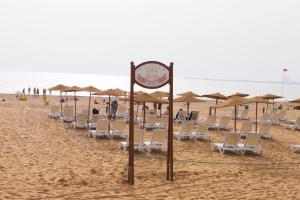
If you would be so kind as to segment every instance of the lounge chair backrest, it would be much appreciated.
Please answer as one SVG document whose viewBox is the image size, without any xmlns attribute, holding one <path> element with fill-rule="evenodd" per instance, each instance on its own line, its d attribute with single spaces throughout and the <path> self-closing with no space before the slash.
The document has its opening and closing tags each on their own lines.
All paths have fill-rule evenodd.
<svg viewBox="0 0 300 200">
<path fill-rule="evenodd" d="M 167 143 L 167 129 L 155 129 L 154 131 L 153 129 L 151 140 L 152 143 L 158 143 L 162 144 L 163 143 Z"/>
<path fill-rule="evenodd" d="M 230 121 L 230 116 L 222 116 L 219 124 L 221 126 L 228 126 Z"/>
<path fill-rule="evenodd" d="M 227 133 L 225 137 L 224 145 L 229 146 L 237 146 L 238 142 L 240 137 L 238 133 Z"/>
<path fill-rule="evenodd" d="M 115 120 L 114 123 L 114 130 L 117 131 L 124 131 L 126 127 L 126 122 L 123 120 Z"/>
<path fill-rule="evenodd" d="M 250 133 L 252 130 L 252 125 L 251 121 L 244 121 L 246 122 L 242 122 L 244 123 L 242 124 L 240 132 L 243 133 Z"/>
<path fill-rule="evenodd" d="M 269 120 L 269 115 L 267 113 L 263 113 L 261 117 L 261 121 L 265 121 Z"/>
<path fill-rule="evenodd" d="M 149 124 L 153 125 L 157 123 L 157 119 L 156 115 L 149 115 L 146 117 L 147 123 L 148 124 Z"/>
<path fill-rule="evenodd" d="M 126 111 L 126 107 L 122 106 L 120 106 L 117 111 L 119 113 L 125 113 Z"/>
<path fill-rule="evenodd" d="M 108 119 L 100 119 L 97 121 L 96 130 L 96 131 L 103 132 L 108 132 L 109 127 L 110 123 Z"/>
<path fill-rule="evenodd" d="M 92 123 L 98 123 L 96 122 L 100 119 L 100 115 L 92 115 Z"/>
<path fill-rule="evenodd" d="M 55 105 L 51 105 L 50 109 L 50 113 L 55 114 L 59 113 L 60 108 L 58 107 L 60 106 Z"/>
<path fill-rule="evenodd" d="M 197 111 L 192 111 L 191 114 L 191 120 L 193 121 L 197 121 L 199 116 L 199 112 Z"/>
<path fill-rule="evenodd" d="M 160 125 L 168 126 L 169 118 L 169 116 L 167 115 L 162 115 L 160 119 Z"/>
<path fill-rule="evenodd" d="M 149 115 L 155 115 L 156 117 L 157 113 L 157 109 L 150 109 L 149 111 Z"/>
<path fill-rule="evenodd" d="M 64 117 L 68 118 L 72 118 L 73 116 L 73 108 L 68 108 L 64 110 Z"/>
<path fill-rule="evenodd" d="M 144 129 L 134 129 L 134 144 L 143 144 L 144 133 Z"/>
<path fill-rule="evenodd" d="M 286 110 L 281 110 L 280 113 L 280 119 L 284 119 L 286 115 Z"/>
<path fill-rule="evenodd" d="M 178 118 L 181 119 L 186 119 L 187 113 L 186 111 L 179 111 L 179 113 Z"/>
<path fill-rule="evenodd" d="M 260 141 L 260 136 L 261 138 L 260 134 L 250 133 L 252 134 L 248 134 L 246 138 L 245 145 L 246 147 L 249 146 L 251 147 L 256 146 L 258 145 Z"/>
<path fill-rule="evenodd" d="M 184 122 L 183 124 L 182 122 L 181 131 L 181 132 L 185 133 L 189 133 L 193 131 L 193 124 L 189 122 Z"/>
<path fill-rule="evenodd" d="M 274 121 L 278 121 L 280 118 L 280 113 L 274 113 L 271 117 L 272 120 Z"/>
<path fill-rule="evenodd" d="M 269 133 L 271 128 L 271 124 L 261 124 L 260 128 L 259 133 Z"/>
<path fill-rule="evenodd" d="M 79 123 L 85 123 L 86 122 L 88 117 L 87 118 L 87 114 L 83 113 L 78 113 L 76 119 L 78 124 Z"/>
<path fill-rule="evenodd" d="M 197 128 L 197 132 L 203 133 L 207 133 L 208 131 L 208 124 L 206 123 L 198 123 Z"/>
<path fill-rule="evenodd" d="M 249 111 L 250 110 L 246 109 L 245 110 L 244 109 L 241 117 L 244 119 L 246 119 L 248 116 Z"/>
<path fill-rule="evenodd" d="M 207 123 L 210 127 L 210 125 L 215 125 L 216 123 L 216 115 L 209 115 L 207 119 Z"/>
</svg>

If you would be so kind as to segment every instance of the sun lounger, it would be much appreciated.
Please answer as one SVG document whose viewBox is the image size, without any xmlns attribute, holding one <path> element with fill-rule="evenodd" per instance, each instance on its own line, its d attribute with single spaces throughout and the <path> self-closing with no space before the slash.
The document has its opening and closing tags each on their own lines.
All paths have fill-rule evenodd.
<svg viewBox="0 0 300 200">
<path fill-rule="evenodd" d="M 212 147 L 214 151 L 217 150 L 221 153 L 223 154 L 226 151 L 230 151 L 235 153 L 239 153 L 238 144 L 240 137 L 239 133 L 226 133 L 225 138 L 223 143 L 214 143 L 213 142 Z"/>
<path fill-rule="evenodd" d="M 96 127 L 96 130 L 90 130 L 90 136 L 94 137 L 92 138 L 101 137 L 109 137 L 111 136 L 109 131 L 110 121 L 107 119 L 102 119 L 98 120 Z"/>
<path fill-rule="evenodd" d="M 229 124 L 230 120 L 230 116 L 222 116 L 220 120 L 220 122 L 221 123 L 210 126 L 210 129 L 225 130 L 230 130 L 231 128 Z"/>
<path fill-rule="evenodd" d="M 238 151 L 244 154 L 247 152 L 252 152 L 256 154 L 261 154 L 262 152 L 262 150 L 260 142 L 260 134 L 252 133 L 248 133 L 250 134 L 247 134 L 245 142 L 242 144 L 238 144 Z"/>
<path fill-rule="evenodd" d="M 112 137 L 116 137 L 114 136 L 120 137 L 127 138 L 128 132 L 127 134 L 126 127 L 126 122 L 123 120 L 115 120 L 113 124 L 113 128 L 111 133 Z"/>
<path fill-rule="evenodd" d="M 73 121 L 74 120 L 73 113 L 73 108 L 65 108 L 64 110 L 63 121 L 65 122 L 69 122 L 69 123 Z"/>
<path fill-rule="evenodd" d="M 287 121 L 286 110 L 281 110 L 279 114 L 279 120 L 282 121 Z"/>
<path fill-rule="evenodd" d="M 267 113 L 263 113 L 260 120 L 257 122 L 260 124 L 272 124 L 272 120 L 271 122 L 270 117 Z"/>
<path fill-rule="evenodd" d="M 276 112 L 272 114 L 271 117 L 271 121 L 272 125 L 280 125 L 280 114 Z"/>
<path fill-rule="evenodd" d="M 164 129 L 168 128 L 169 116 L 167 115 L 162 115 L 159 121 L 159 124 L 157 128 L 160 129 Z"/>
<path fill-rule="evenodd" d="M 216 123 L 216 115 L 209 115 L 207 119 L 208 128 L 211 129 L 213 129 L 215 127 Z"/>
<path fill-rule="evenodd" d="M 296 130 L 300 130 L 300 117 L 299 117 L 295 120 L 291 120 L 290 123 L 286 123 L 282 124 L 283 129 L 284 128 L 291 129 L 295 131 Z"/>
<path fill-rule="evenodd" d="M 98 121 L 100 119 L 100 115 L 98 114 L 94 114 L 93 116 L 92 114 L 91 124 L 90 122 L 90 127 L 91 129 L 95 129 Z"/>
<path fill-rule="evenodd" d="M 144 149 L 144 129 L 134 129 L 134 150 L 141 151 L 145 150 Z M 128 149 L 129 143 L 129 138 L 128 136 L 127 141 L 121 142 L 120 143 L 120 148 L 123 148 L 124 150 Z"/>
<path fill-rule="evenodd" d="M 150 109 L 148 115 L 152 115 L 157 116 L 157 109 Z"/>
<path fill-rule="evenodd" d="M 186 111 L 179 111 L 177 118 L 176 120 L 175 118 L 175 123 L 182 123 L 186 121 L 187 113 Z"/>
<path fill-rule="evenodd" d="M 50 108 L 50 113 L 48 113 L 48 117 L 51 118 L 60 118 L 61 116 L 60 111 L 60 107 L 57 105 L 51 105 Z"/>
<path fill-rule="evenodd" d="M 177 138 L 178 140 L 185 139 L 193 139 L 193 128 L 194 128 L 192 123 L 190 122 L 183 122 L 179 132 L 174 134 Z"/>
<path fill-rule="evenodd" d="M 259 131 L 259 135 L 260 133 L 261 137 L 266 138 L 272 138 L 271 127 L 271 125 L 269 124 L 261 124 Z"/>
<path fill-rule="evenodd" d="M 73 122 L 73 128 L 85 128 L 89 125 L 87 123 L 88 117 L 89 116 L 85 113 L 78 113 L 76 119 L 77 120 Z"/>
<path fill-rule="evenodd" d="M 152 149 L 157 150 L 166 151 L 167 149 L 167 129 L 154 129 L 151 136 L 151 140 L 147 142 L 144 142 L 145 146 L 150 153 Z"/>
<path fill-rule="evenodd" d="M 252 123 L 250 121 L 247 121 L 243 122 L 243 123 L 239 132 L 239 133 L 241 137 L 245 137 L 249 134 L 252 133 Z"/>
<path fill-rule="evenodd" d="M 148 129 L 154 129 L 158 127 L 159 121 L 159 120 L 156 115 L 148 115 L 146 118 L 145 128 Z"/>
<path fill-rule="evenodd" d="M 189 119 L 188 120 L 194 124 L 198 124 L 197 123 L 199 116 L 199 112 L 197 111 L 192 111 L 190 114 Z"/>
<path fill-rule="evenodd" d="M 116 117 L 119 118 L 125 118 L 126 108 L 127 107 L 121 106 L 120 106 L 117 111 Z"/>
<path fill-rule="evenodd" d="M 290 144 L 290 148 L 293 153 L 300 152 L 300 144 Z"/>
<path fill-rule="evenodd" d="M 193 135 L 192 137 L 195 139 L 199 139 L 208 140 L 210 139 L 210 137 L 208 129 L 208 124 L 206 123 L 198 123 L 196 130 L 196 131 Z"/>
<path fill-rule="evenodd" d="M 250 110 L 247 109 L 243 110 L 242 114 L 239 116 L 237 116 L 237 119 L 244 120 L 249 120 L 249 119 L 248 115 L 249 111 Z"/>
</svg>

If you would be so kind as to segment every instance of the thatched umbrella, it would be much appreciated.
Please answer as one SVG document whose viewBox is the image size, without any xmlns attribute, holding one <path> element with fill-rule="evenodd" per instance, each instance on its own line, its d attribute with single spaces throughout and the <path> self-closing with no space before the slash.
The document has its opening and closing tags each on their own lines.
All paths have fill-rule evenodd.
<svg viewBox="0 0 300 200">
<path fill-rule="evenodd" d="M 82 88 L 82 91 L 85 91 L 90 93 L 89 97 L 88 112 L 88 121 L 90 121 L 90 111 L 91 97 L 92 93 L 99 92 L 101 92 L 101 90 L 97 89 L 98 88 L 91 86 L 86 87 Z"/>
<path fill-rule="evenodd" d="M 77 114 L 77 107 L 76 100 L 77 102 L 76 97 L 76 92 L 81 91 L 82 91 L 82 88 L 81 88 L 77 86 L 74 86 L 70 87 L 63 91 L 66 92 L 74 92 L 74 100 L 75 114 L 75 123 L 77 119 L 76 120 L 77 116 L 76 117 Z"/>
<path fill-rule="evenodd" d="M 247 104 L 248 102 L 249 101 L 245 98 L 237 96 L 234 96 L 226 100 L 220 104 L 212 107 L 217 108 L 229 107 L 234 106 L 235 108 L 235 112 L 234 127 L 236 133 L 237 130 L 237 128 L 236 124 L 237 126 L 236 120 L 237 122 L 237 106 L 243 104 Z"/>
<path fill-rule="evenodd" d="M 231 95 L 228 96 L 228 98 L 235 97 L 245 97 L 249 96 L 249 94 L 237 92 L 238 93 L 235 93 Z"/>
<path fill-rule="evenodd" d="M 189 113 L 190 105 L 190 103 L 199 102 L 204 102 L 206 101 L 197 98 L 193 96 L 191 96 L 185 95 L 187 96 L 182 96 L 174 99 L 174 102 L 186 102 L 187 104 L 187 113 Z"/>
<path fill-rule="evenodd" d="M 125 91 L 123 91 L 119 89 L 109 89 L 102 91 L 98 91 L 94 93 L 94 95 L 107 96 L 109 97 L 109 101 L 108 112 L 110 118 L 111 112 L 110 110 L 111 96 L 119 97 L 120 96 L 124 96 L 126 95 Z"/>
<path fill-rule="evenodd" d="M 224 95 L 218 92 L 217 93 L 213 93 L 204 95 L 201 96 L 204 97 L 212 99 L 215 99 L 216 101 L 216 105 L 217 105 L 219 100 L 226 100 L 229 98 Z M 210 110 L 209 114 L 211 115 L 211 108 L 210 106 Z M 215 116 L 216 114 L 216 107 L 215 109 Z"/>
<path fill-rule="evenodd" d="M 187 91 L 189 92 L 183 92 L 185 93 L 176 94 L 179 96 L 190 96 L 197 97 L 201 97 L 201 96 L 191 91 Z"/>
<path fill-rule="evenodd" d="M 63 116 L 62 100 L 62 91 L 63 91 L 69 88 L 69 86 L 66 86 L 62 84 L 58 84 L 58 85 L 48 88 L 48 89 L 50 92 L 53 91 L 59 91 L 60 93 L 60 97 L 61 111 L 61 116 Z"/>
<path fill-rule="evenodd" d="M 260 96 L 255 96 L 257 97 L 253 97 L 248 99 L 248 103 L 255 103 L 256 105 L 256 129 L 255 129 L 257 133 L 258 114 L 258 103 L 264 103 L 268 104 L 270 103 L 269 100 L 265 99 Z"/>
<path fill-rule="evenodd" d="M 275 99 L 284 98 L 281 96 L 270 94 L 265 94 L 267 95 L 263 95 L 262 98 L 269 100 L 272 100 L 273 102 L 273 108 L 274 110 L 275 103 Z M 268 111 L 268 107 L 267 105 L 267 109 Z"/>
<path fill-rule="evenodd" d="M 288 102 L 293 103 L 300 103 L 300 98 L 296 99 Z"/>
</svg>

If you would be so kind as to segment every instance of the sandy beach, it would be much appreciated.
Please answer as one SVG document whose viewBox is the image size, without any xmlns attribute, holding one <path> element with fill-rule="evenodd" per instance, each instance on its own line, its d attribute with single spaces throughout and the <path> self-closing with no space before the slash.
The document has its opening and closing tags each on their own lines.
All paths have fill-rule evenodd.
<svg viewBox="0 0 300 200">
<path fill-rule="evenodd" d="M 222 155 L 218 152 L 212 152 L 211 143 L 224 141 L 224 131 L 211 131 L 211 141 L 179 141 L 174 138 L 174 182 L 166 182 L 166 153 L 155 152 L 135 153 L 135 186 L 127 185 L 127 172 L 128 152 L 119 148 L 120 139 L 95 139 L 88 137 L 88 130 L 77 130 L 68 128 L 62 121 L 48 118 L 47 114 L 50 110 L 49 106 L 44 105 L 42 98 L 35 98 L 31 97 L 25 102 L 17 100 L 14 95 L 8 95 L 0 94 L 0 100 L 6 99 L 0 102 L 0 199 L 123 199 L 300 199 L 300 154 L 292 153 L 289 148 L 289 143 L 300 143 L 300 131 L 295 132 L 276 126 L 272 127 L 273 139 L 262 139 L 263 155 L 238 155 L 229 153 Z M 200 120 L 205 120 L 208 114 L 208 109 L 215 101 L 210 101 L 203 103 L 192 103 L 191 110 L 196 110 L 201 112 Z M 78 110 L 87 108 L 88 97 L 80 97 L 78 104 Z M 299 111 L 287 110 L 288 119 L 294 119 L 300 115 Z M 233 108 L 218 109 L 218 117 L 224 114 L 231 114 Z M 174 111 L 186 107 L 181 103 L 175 103 Z M 58 97 L 50 96 L 50 104 L 58 103 Z M 250 116 L 254 119 L 254 106 L 250 104 Z M 178 130 L 180 126 L 176 125 L 173 129 Z M 240 120 L 238 126 L 242 125 Z"/>
</svg>

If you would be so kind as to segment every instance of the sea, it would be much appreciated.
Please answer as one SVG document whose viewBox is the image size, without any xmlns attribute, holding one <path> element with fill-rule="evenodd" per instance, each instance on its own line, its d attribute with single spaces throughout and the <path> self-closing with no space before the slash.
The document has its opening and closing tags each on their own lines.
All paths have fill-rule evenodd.
<svg viewBox="0 0 300 200">
<path fill-rule="evenodd" d="M 42 72 L 8 70 L 0 70 L 1 75 L 0 82 L 0 93 L 13 94 L 20 92 L 25 88 L 27 93 L 27 88 L 31 86 L 31 92 L 35 86 L 41 90 L 44 88 L 48 88 L 58 84 L 64 84 L 70 86 L 75 86 L 83 87 L 92 85 L 102 90 L 113 88 L 119 88 L 128 92 L 130 88 L 130 79 L 129 75 L 127 76 L 114 75 L 94 74 L 64 73 Z M 201 95 L 215 92 L 219 92 L 225 95 L 229 95 L 238 92 L 247 93 L 251 96 L 263 95 L 269 93 L 284 96 L 283 101 L 295 99 L 300 97 L 300 83 L 284 83 L 282 88 L 280 81 L 269 81 L 235 80 L 224 80 L 197 78 L 180 77 L 175 75 L 174 80 L 174 94 L 176 94 L 188 91 L 192 91 Z M 134 86 L 136 91 L 143 90 L 147 92 L 153 92 L 150 90 L 146 90 L 138 86 Z M 169 85 L 156 90 L 168 91 Z M 88 95 L 88 93 L 83 92 L 79 92 L 78 95 Z M 51 93 L 56 95 L 56 92 Z"/>
</svg>

